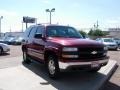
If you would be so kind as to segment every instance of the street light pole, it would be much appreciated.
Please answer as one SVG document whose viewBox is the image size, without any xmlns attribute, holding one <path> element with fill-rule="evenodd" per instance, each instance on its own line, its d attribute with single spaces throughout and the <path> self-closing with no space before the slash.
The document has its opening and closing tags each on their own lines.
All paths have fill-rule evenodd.
<svg viewBox="0 0 120 90">
<path fill-rule="evenodd" d="M 51 23 L 51 11 L 50 13 L 50 25 Z"/>
<path fill-rule="evenodd" d="M 48 9 L 46 9 L 46 12 L 49 12 L 50 16 L 50 18 L 48 19 L 50 19 L 49 23 L 51 24 L 52 20 L 51 21 L 51 16 L 52 12 L 55 12 L 55 8 L 50 9 L 52 10 Z"/>
<path fill-rule="evenodd" d="M 3 16 L 0 16 L 0 38 L 1 36 L 1 21 L 3 18 Z"/>
</svg>

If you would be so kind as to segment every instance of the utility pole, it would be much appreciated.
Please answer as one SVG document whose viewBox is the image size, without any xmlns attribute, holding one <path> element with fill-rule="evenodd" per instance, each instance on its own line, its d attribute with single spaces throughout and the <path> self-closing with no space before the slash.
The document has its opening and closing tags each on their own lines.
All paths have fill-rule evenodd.
<svg viewBox="0 0 120 90">
<path fill-rule="evenodd" d="M 23 20 L 22 22 L 22 33 L 23 31 Z"/>
<path fill-rule="evenodd" d="M 3 18 L 3 16 L 0 16 L 0 38 L 1 36 L 1 32 L 2 34 L 1 29 L 1 21 Z"/>
<path fill-rule="evenodd" d="M 96 28 L 98 29 L 99 26 L 98 21 L 97 19 L 97 23 Z"/>
</svg>

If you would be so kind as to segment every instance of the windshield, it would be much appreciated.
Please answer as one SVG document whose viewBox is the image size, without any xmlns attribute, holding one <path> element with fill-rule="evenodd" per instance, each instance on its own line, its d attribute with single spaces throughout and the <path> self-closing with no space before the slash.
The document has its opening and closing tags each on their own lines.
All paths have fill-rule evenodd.
<svg viewBox="0 0 120 90">
<path fill-rule="evenodd" d="M 72 38 L 82 38 L 82 37 L 78 31 L 71 27 L 59 26 L 48 26 L 47 29 L 47 37 L 59 37 Z"/>
<path fill-rule="evenodd" d="M 104 42 L 114 42 L 114 40 L 110 39 L 104 39 Z"/>
</svg>

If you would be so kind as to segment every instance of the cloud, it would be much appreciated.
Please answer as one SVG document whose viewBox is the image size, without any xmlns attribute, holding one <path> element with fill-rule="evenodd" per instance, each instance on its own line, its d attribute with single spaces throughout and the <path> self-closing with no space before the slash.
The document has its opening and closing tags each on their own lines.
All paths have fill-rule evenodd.
<svg viewBox="0 0 120 90">
<path fill-rule="evenodd" d="M 8 32 L 10 28 L 10 26 L 13 31 L 18 30 L 22 29 L 21 28 L 21 24 L 22 18 L 17 12 L 4 10 L 0 10 L 0 15 L 3 16 L 2 23 L 1 22 L 2 26 L 2 32 Z"/>
<path fill-rule="evenodd" d="M 119 20 L 107 20 L 106 22 L 111 24 L 118 23 L 119 23 Z"/>
<path fill-rule="evenodd" d="M 50 0 L 43 0 L 42 2 L 45 4 L 50 4 L 51 3 Z"/>
<path fill-rule="evenodd" d="M 12 11 L 0 10 L 0 15 L 3 16 L 18 16 L 18 14 L 17 13 Z"/>
<path fill-rule="evenodd" d="M 73 5 L 73 7 L 79 7 L 81 5 L 77 2 L 74 2 Z"/>
<path fill-rule="evenodd" d="M 115 24 L 120 23 L 120 17 L 116 17 L 114 18 L 110 18 L 106 20 L 106 23 L 113 24 Z"/>
<path fill-rule="evenodd" d="M 120 18 L 118 17 L 112 17 L 114 18 L 109 18 L 105 20 L 104 19 L 102 23 L 103 27 L 107 28 L 106 27 L 108 28 L 119 27 L 120 23 L 119 25 L 120 21 Z"/>
</svg>

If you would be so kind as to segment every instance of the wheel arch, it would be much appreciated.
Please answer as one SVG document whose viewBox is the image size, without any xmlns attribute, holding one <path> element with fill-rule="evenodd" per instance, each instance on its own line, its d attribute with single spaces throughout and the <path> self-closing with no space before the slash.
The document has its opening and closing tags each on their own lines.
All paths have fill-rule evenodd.
<svg viewBox="0 0 120 90">
<path fill-rule="evenodd" d="M 56 57 L 57 58 L 58 58 L 58 54 L 57 56 L 56 52 L 50 50 L 46 50 L 48 51 L 45 51 L 44 57 L 45 61 L 46 62 L 48 58 L 49 55 L 52 55 Z"/>
<path fill-rule="evenodd" d="M 2 46 L 0 46 L 0 47 L 3 53 L 4 50 Z"/>
<path fill-rule="evenodd" d="M 25 45 L 22 45 L 22 51 L 26 51 L 27 49 Z"/>
</svg>

